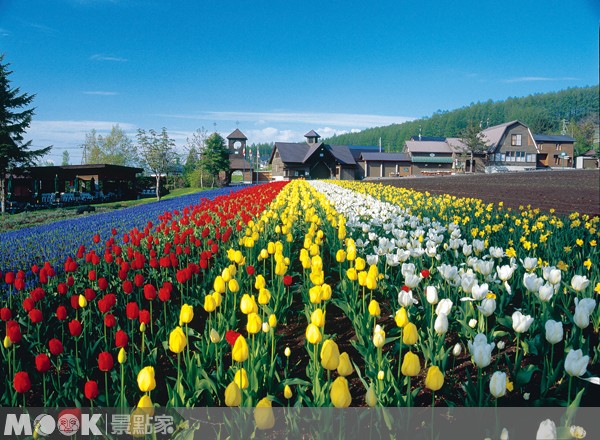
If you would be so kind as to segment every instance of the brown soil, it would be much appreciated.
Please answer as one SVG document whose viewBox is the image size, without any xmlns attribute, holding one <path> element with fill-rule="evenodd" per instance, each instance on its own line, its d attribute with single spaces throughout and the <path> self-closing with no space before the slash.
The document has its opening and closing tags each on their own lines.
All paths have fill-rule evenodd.
<svg viewBox="0 0 600 440">
<path fill-rule="evenodd" d="M 506 207 L 517 209 L 521 206 L 531 205 L 532 208 L 538 208 L 544 211 L 549 211 L 552 207 L 560 214 L 568 214 L 575 211 L 594 216 L 600 215 L 600 172 L 596 170 L 554 170 L 545 171 L 485 174 L 424 177 L 408 177 L 396 179 L 382 179 L 377 182 L 399 187 L 410 188 L 422 192 L 427 191 L 432 194 L 448 194 L 456 196 L 478 198 L 488 203 L 497 203 L 502 201 Z"/>
</svg>

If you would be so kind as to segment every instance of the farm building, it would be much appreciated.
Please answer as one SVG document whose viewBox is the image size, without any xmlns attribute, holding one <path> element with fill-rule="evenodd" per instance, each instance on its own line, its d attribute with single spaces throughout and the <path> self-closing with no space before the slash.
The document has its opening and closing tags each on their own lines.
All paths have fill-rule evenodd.
<svg viewBox="0 0 600 440">
<path fill-rule="evenodd" d="M 573 167 L 574 149 L 574 145 L 575 139 L 569 136 L 561 135 L 536 135 L 533 136 L 539 150 L 538 159 L 538 165 L 546 167 Z"/>
</svg>

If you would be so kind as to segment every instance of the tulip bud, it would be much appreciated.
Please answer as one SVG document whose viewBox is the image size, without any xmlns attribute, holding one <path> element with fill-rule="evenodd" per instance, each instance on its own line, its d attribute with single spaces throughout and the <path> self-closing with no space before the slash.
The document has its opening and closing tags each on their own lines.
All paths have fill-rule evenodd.
<svg viewBox="0 0 600 440">
<path fill-rule="evenodd" d="M 140 332 L 144 333 L 146 330 L 146 324 L 143 322 L 142 322 L 139 327 Z"/>
<path fill-rule="evenodd" d="M 277 318 L 275 314 L 270 314 L 268 320 L 269 325 L 271 328 L 275 328 L 277 324 Z"/>
<path fill-rule="evenodd" d="M 491 394 L 496 398 L 504 396 L 506 392 L 506 384 L 507 378 L 505 373 L 496 370 L 493 374 L 490 380 L 490 384 L 489 386 Z"/>
<path fill-rule="evenodd" d="M 291 349 L 288 347 L 286 347 L 284 351 L 284 355 L 289 358 L 289 357 L 291 354 Z"/>
<path fill-rule="evenodd" d="M 368 306 L 368 310 L 370 315 L 373 317 L 379 317 L 381 314 L 381 312 L 379 304 L 375 299 L 371 300 Z"/>
<path fill-rule="evenodd" d="M 88 303 L 87 300 L 83 294 L 80 294 L 78 300 L 78 304 L 80 308 L 84 308 L 86 307 Z"/>
<path fill-rule="evenodd" d="M 375 326 L 373 337 L 373 342 L 376 348 L 381 348 L 385 343 L 385 336 L 386 336 L 385 332 L 379 324 Z"/>
<path fill-rule="evenodd" d="M 460 343 L 456 343 L 453 348 L 452 352 L 453 356 L 457 357 L 461 354 L 462 350 L 462 345 L 461 347 Z"/>
<path fill-rule="evenodd" d="M 399 328 L 403 328 L 409 323 L 408 318 L 406 310 L 404 307 L 400 307 L 402 308 L 398 310 L 395 315 L 395 320 L 396 324 Z"/>
<path fill-rule="evenodd" d="M 140 370 L 137 376 L 137 381 L 138 387 L 141 392 L 150 392 L 156 388 L 155 374 L 154 367 L 150 366 L 146 366 Z"/>
<path fill-rule="evenodd" d="M 545 335 L 548 342 L 553 345 L 559 342 L 563 339 L 563 326 L 562 322 L 557 322 L 550 319 L 545 324 Z"/>
<path fill-rule="evenodd" d="M 435 321 L 434 324 L 434 328 L 435 332 L 439 335 L 441 335 L 445 334 L 448 330 L 449 324 L 447 315 L 444 313 L 442 313 L 437 316 Z"/>
<path fill-rule="evenodd" d="M 339 358 L 339 364 L 337 368 L 337 371 L 340 376 L 348 376 L 352 374 L 353 372 L 353 367 L 348 354 L 346 353 L 348 352 L 342 352 Z"/>
<path fill-rule="evenodd" d="M 293 395 L 292 391 L 289 385 L 285 385 L 284 390 L 284 397 L 287 399 L 291 399 Z"/>
<path fill-rule="evenodd" d="M 426 298 L 428 303 L 432 305 L 433 305 L 437 304 L 439 300 L 437 288 L 434 286 L 427 286 L 426 291 Z"/>
<path fill-rule="evenodd" d="M 185 348 L 187 344 L 187 338 L 183 331 L 178 325 L 170 334 L 169 339 L 169 348 L 172 352 L 177 353 L 181 353 Z"/>
<path fill-rule="evenodd" d="M 437 391 L 443 386 L 444 382 L 444 377 L 442 373 L 439 368 L 440 367 L 435 366 L 431 366 L 428 370 L 427 375 L 425 381 L 425 386 L 429 389 L 433 391 Z"/>
<path fill-rule="evenodd" d="M 371 407 L 375 407 L 377 403 L 377 397 L 373 386 L 371 385 L 370 385 L 367 391 L 365 396 L 365 400 L 368 406 Z"/>
<path fill-rule="evenodd" d="M 385 377 L 385 374 L 383 370 L 379 370 L 378 372 L 377 379 L 381 381 L 383 381 Z"/>
<path fill-rule="evenodd" d="M 183 304 L 180 311 L 179 323 L 180 327 L 183 324 L 189 324 L 192 320 L 194 316 L 193 308 L 194 307 L 187 304 Z"/>
<path fill-rule="evenodd" d="M 336 408 L 346 408 L 350 406 L 352 399 L 348 386 L 348 382 L 345 378 L 340 376 L 333 381 L 330 391 L 330 397 L 333 404 Z"/>
<path fill-rule="evenodd" d="M 404 345 L 415 345 L 419 338 L 418 331 L 415 324 L 410 322 L 404 327 L 403 336 L 402 335 L 403 340 Z"/>
<path fill-rule="evenodd" d="M 119 364 L 121 364 L 125 363 L 127 359 L 127 355 L 125 350 L 122 346 L 119 351 L 117 359 L 118 359 Z"/>
<path fill-rule="evenodd" d="M 321 342 L 322 338 L 321 332 L 317 326 L 311 323 L 307 327 L 305 335 L 308 341 L 312 344 L 316 344 L 320 342 Z"/>
<path fill-rule="evenodd" d="M 401 371 L 404 376 L 410 376 L 408 377 L 416 376 L 419 374 L 421 366 L 420 365 L 420 361 L 419 357 L 412 352 L 408 351 L 405 355 L 401 368 Z"/>
<path fill-rule="evenodd" d="M 245 389 L 249 386 L 248 378 L 246 370 L 243 367 L 236 371 L 236 372 L 234 376 L 234 381 L 240 388 L 241 389 Z"/>
<path fill-rule="evenodd" d="M 229 384 L 226 388 L 225 393 L 225 402 L 226 406 L 230 407 L 239 406 L 242 400 L 242 396 L 241 391 L 238 385 L 234 381 Z"/>
<path fill-rule="evenodd" d="M 339 357 L 340 357 L 338 345 L 332 339 L 328 339 L 323 343 L 320 354 L 321 360 L 321 364 L 325 369 L 330 370 L 334 370 L 338 368 L 339 364 Z"/>
<path fill-rule="evenodd" d="M 261 430 L 272 429 L 275 423 L 275 420 L 271 402 L 268 398 L 265 397 L 259 401 L 256 405 L 254 412 L 254 416 L 256 427 Z"/>
<path fill-rule="evenodd" d="M 232 349 L 232 357 L 233 361 L 239 362 L 243 362 L 247 359 L 249 354 L 248 351 L 248 346 L 246 341 L 243 336 L 239 336 L 235 341 L 234 345 Z"/>
<path fill-rule="evenodd" d="M 476 327 L 478 323 L 477 319 L 473 318 L 471 319 L 470 319 L 468 323 L 469 327 L 474 328 Z"/>
<path fill-rule="evenodd" d="M 564 368 L 567 373 L 572 376 L 579 377 L 583 375 L 586 371 L 589 360 L 589 356 L 583 356 L 582 349 L 576 350 L 571 350 L 566 357 L 564 365 Z"/>
<path fill-rule="evenodd" d="M 210 339 L 212 343 L 218 343 L 221 341 L 221 337 L 217 330 L 216 330 L 213 328 L 211 328 L 210 333 Z"/>
</svg>

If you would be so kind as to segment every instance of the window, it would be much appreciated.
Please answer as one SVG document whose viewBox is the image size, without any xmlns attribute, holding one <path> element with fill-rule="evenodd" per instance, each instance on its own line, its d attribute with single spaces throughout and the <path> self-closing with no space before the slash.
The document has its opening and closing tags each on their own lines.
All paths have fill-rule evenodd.
<svg viewBox="0 0 600 440">
<path fill-rule="evenodd" d="M 536 160 L 536 155 L 534 154 L 527 154 L 526 157 L 526 162 L 535 162 Z"/>
<path fill-rule="evenodd" d="M 522 144 L 522 135 L 520 134 L 512 134 L 511 137 L 511 146 L 521 146 Z"/>
<path fill-rule="evenodd" d="M 407 168 L 402 169 L 405 171 L 403 172 L 409 172 L 409 169 Z"/>
<path fill-rule="evenodd" d="M 557 144 L 556 147 L 556 151 L 560 151 L 562 150 L 562 146 L 561 144 Z"/>
<path fill-rule="evenodd" d="M 517 161 L 520 162 L 525 162 L 526 156 L 525 152 L 523 151 L 518 151 L 520 152 L 516 152 L 517 157 Z"/>
</svg>

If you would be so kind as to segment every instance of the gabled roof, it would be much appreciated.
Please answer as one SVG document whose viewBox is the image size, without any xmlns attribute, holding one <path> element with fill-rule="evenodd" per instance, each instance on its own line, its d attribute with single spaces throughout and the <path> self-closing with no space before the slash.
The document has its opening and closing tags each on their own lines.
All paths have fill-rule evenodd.
<svg viewBox="0 0 600 440">
<path fill-rule="evenodd" d="M 247 138 L 240 130 L 236 128 L 231 134 L 227 136 L 227 139 L 240 139 L 247 140 Z"/>
<path fill-rule="evenodd" d="M 447 138 L 446 141 L 450 148 L 454 153 L 462 153 L 467 152 L 469 151 L 468 147 L 464 144 L 460 138 Z"/>
<path fill-rule="evenodd" d="M 308 137 L 306 138 L 313 137 L 320 138 L 320 135 L 313 130 L 310 131 L 303 136 L 306 137 Z"/>
<path fill-rule="evenodd" d="M 537 150 L 539 151 L 536 141 L 530 130 L 528 126 L 517 120 L 514 120 L 509 122 L 487 128 L 481 132 L 488 146 L 488 153 L 491 153 L 495 151 L 502 140 L 508 128 L 518 124 L 524 126 L 527 130 L 533 141 Z"/>
<path fill-rule="evenodd" d="M 411 159 L 409 154 L 404 153 L 400 153 L 370 152 L 363 152 L 361 156 L 362 160 L 367 161 L 373 161 L 410 162 Z"/>
<path fill-rule="evenodd" d="M 562 135 L 554 135 L 538 134 L 534 134 L 533 137 L 536 142 L 561 142 L 568 143 L 575 142 L 575 139 L 573 137 Z"/>
<path fill-rule="evenodd" d="M 410 140 L 413 141 L 436 141 L 443 142 L 447 139 L 445 137 L 431 136 L 412 136 Z"/>
<path fill-rule="evenodd" d="M 289 163 L 302 163 L 306 154 L 309 149 L 309 145 L 306 143 L 290 143 L 276 142 L 271 157 L 270 162 L 276 150 L 278 151 L 282 161 Z"/>
<path fill-rule="evenodd" d="M 356 161 L 360 159 L 362 153 L 371 152 L 381 152 L 379 146 L 348 146 L 348 148 L 354 159 Z"/>
<path fill-rule="evenodd" d="M 343 165 L 355 165 L 356 162 L 350 150 L 347 146 L 335 145 L 337 146 L 331 146 L 331 150 L 335 158 Z"/>
<path fill-rule="evenodd" d="M 412 153 L 430 153 L 451 154 L 452 150 L 444 140 L 444 142 L 438 141 L 406 141 L 406 148 L 407 152 Z"/>
<path fill-rule="evenodd" d="M 302 162 L 306 162 L 323 144 L 322 142 L 316 142 L 318 143 L 308 144 L 309 147 L 307 152 L 306 152 Z"/>
</svg>

